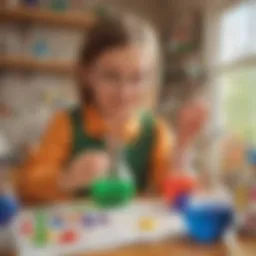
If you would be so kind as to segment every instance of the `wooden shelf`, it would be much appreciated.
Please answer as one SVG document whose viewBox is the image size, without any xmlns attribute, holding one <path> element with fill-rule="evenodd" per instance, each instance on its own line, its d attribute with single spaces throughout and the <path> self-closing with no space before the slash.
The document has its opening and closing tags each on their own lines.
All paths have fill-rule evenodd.
<svg viewBox="0 0 256 256">
<path fill-rule="evenodd" d="M 13 57 L 0 57 L 0 69 L 16 70 L 27 71 L 35 71 L 60 74 L 71 75 L 73 74 L 74 66 L 73 64 L 69 62 L 50 60 L 38 60 L 33 58 Z"/>
<path fill-rule="evenodd" d="M 81 29 L 85 29 L 91 26 L 96 20 L 96 16 L 91 12 L 78 12 L 80 11 L 73 12 L 69 11 L 65 12 L 57 12 L 42 10 L 34 8 L 19 8 L 14 10 L 8 9 L 0 9 L 0 22 L 6 21 L 9 22 L 31 22 L 35 23 L 52 25 L 56 25 L 64 27 L 69 27 Z"/>
</svg>

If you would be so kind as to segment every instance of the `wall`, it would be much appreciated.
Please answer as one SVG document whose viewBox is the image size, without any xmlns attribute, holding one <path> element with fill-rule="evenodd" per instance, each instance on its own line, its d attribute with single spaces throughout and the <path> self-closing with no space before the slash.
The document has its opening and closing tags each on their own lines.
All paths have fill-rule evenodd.
<svg viewBox="0 0 256 256">
<path fill-rule="evenodd" d="M 218 51 L 217 45 L 219 40 L 217 32 L 219 28 L 219 20 L 218 16 L 227 8 L 232 5 L 244 1 L 242 0 L 174 0 L 167 0 L 168 9 L 170 14 L 169 17 L 169 24 L 175 24 L 178 18 L 183 14 L 187 14 L 194 10 L 198 10 L 202 14 L 201 43 L 198 53 L 196 53 L 204 70 L 205 76 L 204 86 L 202 88 L 203 94 L 209 104 L 210 110 L 210 120 L 209 125 L 198 139 L 195 148 L 195 166 L 202 171 L 212 171 L 215 176 L 218 168 L 216 158 L 215 156 L 218 155 L 218 139 L 216 139 L 216 131 L 219 132 L 215 124 L 216 117 L 215 115 L 217 106 L 216 102 L 215 91 L 216 86 L 215 81 L 214 66 Z M 170 112 L 165 115 L 172 123 L 179 109 L 177 106 L 181 106 L 185 99 L 189 98 L 191 94 L 188 83 L 184 81 L 178 84 L 178 86 L 173 83 L 167 84 L 170 94 L 167 93 L 167 103 L 169 100 L 170 105 L 166 104 Z M 189 58 L 189 54 L 181 57 L 184 59 Z M 177 104 L 170 104 L 173 102 L 177 102 Z M 177 60 L 173 59 L 174 64 Z M 168 25 L 165 29 L 168 31 Z"/>
<path fill-rule="evenodd" d="M 209 40 L 208 40 L 210 31 L 208 31 L 208 13 L 210 1 L 198 0 L 167 0 L 167 7 L 169 12 L 168 21 L 164 29 L 170 34 L 182 16 L 186 17 L 194 13 L 199 16 L 199 21 L 196 25 L 199 32 L 199 42 L 197 46 L 186 52 L 180 53 L 171 53 L 166 63 L 167 66 L 173 67 L 177 66 L 180 68 L 186 67 L 186 63 L 192 61 L 192 65 L 199 65 L 202 74 L 195 78 L 186 75 L 182 78 L 177 80 L 171 80 L 165 84 L 163 91 L 163 111 L 160 110 L 163 114 L 170 122 L 172 125 L 176 123 L 179 111 L 185 102 L 193 97 L 197 97 L 200 95 L 207 98 L 208 72 L 207 68 L 209 55 L 207 49 Z M 206 135 L 208 131 L 204 131 L 193 146 L 191 160 L 190 164 L 197 170 L 199 169 L 202 172 L 211 168 L 209 164 L 211 159 L 210 156 L 212 152 L 211 143 L 211 138 Z"/>
<path fill-rule="evenodd" d="M 76 97 L 74 79 L 60 75 L 51 75 L 38 72 L 9 72 L 5 71 L 0 73 L 0 107 L 8 104 L 10 116 L 1 117 L 1 122 L 0 133 L 5 132 L 13 145 L 18 148 L 23 148 L 24 144 L 34 144 L 45 128 L 52 114 L 59 109 L 76 103 Z M 35 57 L 34 49 L 34 41 L 39 40 L 43 40 L 49 47 L 48 52 L 35 56 L 40 59 L 76 60 L 77 50 L 83 37 L 83 32 L 62 29 L 55 27 L 50 28 L 44 25 L 30 24 L 12 24 L 0 23 L 0 43 L 1 47 L 3 39 L 7 46 L 1 54 L 24 57 L 32 56 Z M 104 3 L 124 11 L 129 11 L 143 17 L 151 23 L 159 32 L 159 34 L 163 33 L 162 27 L 163 13 L 164 9 L 159 1 L 151 0 L 106 0 Z M 152 101 L 155 100 L 153 92 L 152 95 Z"/>
<path fill-rule="evenodd" d="M 76 97 L 74 90 L 74 80 L 59 76 L 50 76 L 38 73 L 9 73 L 5 72 L 0 75 L 1 91 L 1 97 L 15 109 L 14 114 L 14 120 L 5 120 L 1 127 L 8 131 L 9 135 L 16 144 L 22 144 L 26 141 L 35 141 L 44 129 L 45 125 L 52 113 L 63 105 L 62 96 L 68 104 L 74 104 Z M 104 3 L 124 11 L 130 11 L 143 17 L 156 27 L 161 39 L 165 40 L 179 16 L 183 13 L 189 13 L 197 8 L 202 13 L 202 35 L 200 49 L 196 51 L 196 57 L 207 72 L 210 68 L 211 50 L 210 44 L 213 40 L 212 34 L 207 25 L 211 20 L 212 11 L 217 10 L 239 0 L 218 0 L 214 1 L 202 0 L 138 0 L 104 0 Z M 44 35 L 53 47 L 53 53 L 52 58 L 65 59 L 75 59 L 77 54 L 75 50 L 79 44 L 82 34 L 74 31 L 61 30 L 57 28 L 49 28 L 33 24 L 25 28 L 29 33 L 39 37 Z M 163 88 L 163 97 L 160 98 L 160 105 L 164 105 L 168 112 L 162 114 L 173 124 L 177 112 L 187 98 L 191 97 L 191 91 L 189 88 L 192 82 L 182 81 L 176 85 L 171 83 Z M 20 33 L 24 31 L 24 26 L 20 26 L 16 24 L 4 28 L 5 33 L 1 34 L 9 35 L 18 42 Z M 190 54 L 175 58 L 171 61 L 175 64 L 184 59 L 190 58 Z M 21 44 L 19 49 L 12 49 L 9 51 L 19 51 L 25 55 L 30 54 Z M 164 42 L 163 52 L 165 58 L 165 42 Z M 194 88 L 195 82 L 193 82 L 191 88 Z M 152 95 L 155 96 L 153 91 Z"/>
<path fill-rule="evenodd" d="M 106 0 L 103 2 L 121 10 L 126 10 L 143 17 L 144 18 L 148 21 L 156 28 L 160 35 L 162 35 L 164 31 L 163 30 L 164 24 L 166 21 L 166 16 L 167 14 L 165 6 L 166 4 L 166 0 L 162 0 L 158 1 L 154 0 Z"/>
</svg>

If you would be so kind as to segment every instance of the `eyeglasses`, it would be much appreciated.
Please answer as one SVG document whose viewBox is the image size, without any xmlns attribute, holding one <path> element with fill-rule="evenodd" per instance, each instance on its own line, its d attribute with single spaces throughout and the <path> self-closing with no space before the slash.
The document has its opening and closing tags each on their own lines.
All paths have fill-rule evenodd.
<svg viewBox="0 0 256 256">
<path fill-rule="evenodd" d="M 133 74 L 127 75 L 121 74 L 121 72 L 119 72 L 112 70 L 107 70 L 103 71 L 98 71 L 96 74 L 97 79 L 101 82 L 112 86 L 120 86 L 126 84 L 132 85 L 135 86 L 144 86 L 148 81 L 150 77 L 150 74 L 147 72 L 137 72 Z"/>
</svg>

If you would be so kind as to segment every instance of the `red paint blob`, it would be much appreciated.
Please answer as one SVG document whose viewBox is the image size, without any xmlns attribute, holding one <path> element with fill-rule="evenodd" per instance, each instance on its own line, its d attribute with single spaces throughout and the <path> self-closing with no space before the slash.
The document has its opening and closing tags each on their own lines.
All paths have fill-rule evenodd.
<svg viewBox="0 0 256 256">
<path fill-rule="evenodd" d="M 21 234 L 25 236 L 28 236 L 32 234 L 33 232 L 33 226 L 31 222 L 25 222 L 21 225 L 20 230 Z"/>
<path fill-rule="evenodd" d="M 60 242 L 63 244 L 67 244 L 74 243 L 78 238 L 78 236 L 76 232 L 72 230 L 68 230 L 68 231 L 63 232 L 60 237 Z"/>
<path fill-rule="evenodd" d="M 172 176 L 168 178 L 165 182 L 163 192 L 164 199 L 169 203 L 171 203 L 175 201 L 178 197 L 183 195 L 186 194 L 191 194 L 197 187 L 197 183 L 195 178 L 194 177 L 181 175 L 181 176 L 175 175 L 177 176 Z"/>
</svg>

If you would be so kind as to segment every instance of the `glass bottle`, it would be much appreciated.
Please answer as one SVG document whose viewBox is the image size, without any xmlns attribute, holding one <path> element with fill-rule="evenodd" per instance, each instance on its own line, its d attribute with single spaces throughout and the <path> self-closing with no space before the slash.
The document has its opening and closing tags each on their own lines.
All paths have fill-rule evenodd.
<svg viewBox="0 0 256 256">
<path fill-rule="evenodd" d="M 125 156 L 125 147 L 119 143 L 114 142 L 116 141 L 110 140 L 112 141 L 107 141 L 107 150 L 110 156 L 111 160 L 111 166 L 107 176 L 96 180 L 92 186 L 92 196 L 95 202 L 102 206 L 106 207 L 110 207 L 119 206 L 124 204 L 128 202 L 133 196 L 135 192 L 135 186 L 131 171 L 127 163 Z"/>
</svg>

